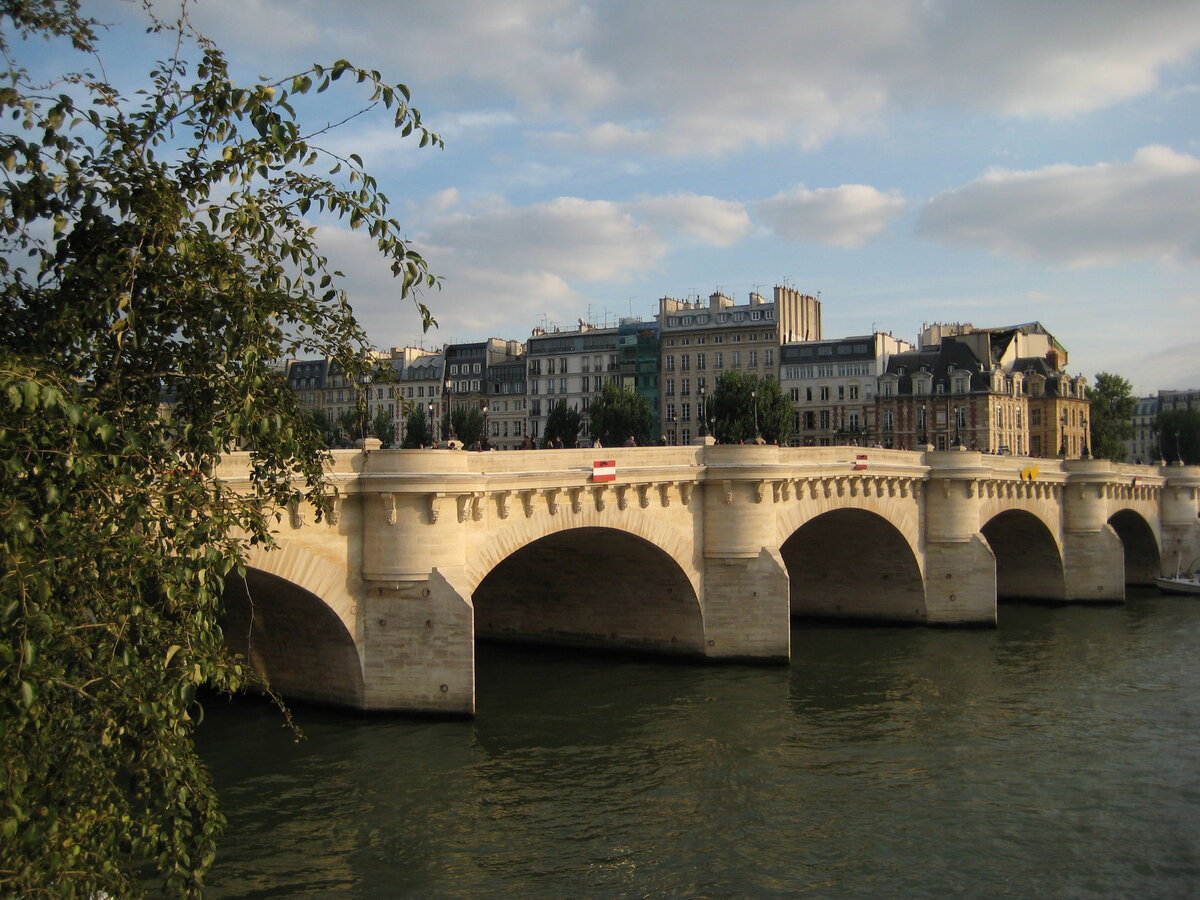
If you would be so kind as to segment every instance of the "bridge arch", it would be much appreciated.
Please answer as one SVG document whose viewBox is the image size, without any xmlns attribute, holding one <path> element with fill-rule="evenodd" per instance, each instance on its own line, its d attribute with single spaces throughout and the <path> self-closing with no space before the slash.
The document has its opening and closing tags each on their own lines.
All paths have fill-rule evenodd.
<svg viewBox="0 0 1200 900">
<path fill-rule="evenodd" d="M 918 558 L 903 533 L 888 519 L 877 513 L 862 509 L 847 508 L 827 511 L 810 519 L 794 531 L 782 545 L 780 552 L 788 571 L 790 583 L 790 608 L 793 616 L 839 617 L 887 621 L 925 621 L 927 614 L 924 583 Z"/>
<path fill-rule="evenodd" d="M 271 688 L 290 699 L 358 706 L 364 702 L 363 664 L 355 638 L 355 603 L 347 588 L 345 570 L 286 541 L 273 551 L 253 547 L 247 557 L 246 577 L 230 576 L 223 596 L 225 608 L 221 623 L 228 648 L 243 655 L 258 672 L 265 675 Z"/>
<path fill-rule="evenodd" d="M 644 537 L 617 528 L 587 525 L 558 530 L 525 543 L 494 565 L 478 583 L 472 595 L 476 636 L 485 639 L 634 650 L 701 656 L 704 651 L 703 618 L 697 590 L 685 570 L 670 554 Z"/>
<path fill-rule="evenodd" d="M 645 541 L 670 559 L 689 581 L 695 595 L 700 596 L 701 588 L 692 534 L 683 535 L 665 523 L 662 518 L 649 515 L 638 508 L 615 512 L 610 508 L 603 512 L 588 511 L 568 516 L 536 516 L 519 519 L 507 527 L 489 534 L 484 544 L 468 555 L 467 578 L 474 590 L 495 567 L 527 546 L 554 534 L 586 528 L 593 528 L 617 531 Z"/>
<path fill-rule="evenodd" d="M 1161 573 L 1161 552 L 1158 538 L 1149 522 L 1136 510 L 1125 508 L 1114 512 L 1107 521 L 1121 540 L 1124 550 L 1124 568 L 1126 584 L 1141 585 L 1152 585 L 1154 577 Z"/>
<path fill-rule="evenodd" d="M 1020 599 L 1065 602 L 1067 598 L 1062 549 L 1055 535 L 1040 517 L 1026 510 L 1010 509 L 999 512 L 980 529 L 995 557 L 996 573 L 996 593 L 998 599 Z"/>
</svg>

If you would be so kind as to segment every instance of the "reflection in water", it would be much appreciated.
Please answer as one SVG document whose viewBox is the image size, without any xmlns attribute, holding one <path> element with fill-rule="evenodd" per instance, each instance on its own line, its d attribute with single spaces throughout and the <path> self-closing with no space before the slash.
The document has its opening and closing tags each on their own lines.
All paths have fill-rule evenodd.
<svg viewBox="0 0 1200 900">
<path fill-rule="evenodd" d="M 1145 594 L 1118 608 L 1003 606 L 998 629 L 953 631 L 796 624 L 791 667 L 705 666 L 483 646 L 478 661 L 478 716 L 472 722 L 358 717 L 301 708 L 296 715 L 308 738 L 294 744 L 273 709 L 247 701 L 210 703 L 200 745 L 218 780 L 230 826 L 212 881 L 212 897 L 353 896 L 689 897 L 803 895 L 1173 896 L 1200 885 L 1200 677 L 1191 661 L 1200 633 L 1200 604 Z"/>
</svg>

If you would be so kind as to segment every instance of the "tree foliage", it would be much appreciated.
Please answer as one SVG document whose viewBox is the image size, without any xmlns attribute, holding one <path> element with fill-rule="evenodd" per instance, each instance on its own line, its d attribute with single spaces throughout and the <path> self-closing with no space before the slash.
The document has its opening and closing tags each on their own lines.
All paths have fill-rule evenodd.
<svg viewBox="0 0 1200 900">
<path fill-rule="evenodd" d="M 484 415 L 479 408 L 459 406 L 452 411 L 451 418 L 457 438 L 465 447 L 470 447 L 484 438 Z"/>
<path fill-rule="evenodd" d="M 791 435 L 792 411 L 777 381 L 736 370 L 725 370 L 718 380 L 709 404 L 708 415 L 713 424 L 714 437 L 722 444 L 752 443 L 756 438 L 756 421 L 758 432 L 765 442 L 786 445 Z"/>
<path fill-rule="evenodd" d="M 0 47 L 7 66 L 0 78 L 0 396 L 0 759 L 0 895 L 130 897 L 140 894 L 139 870 L 149 861 L 170 893 L 198 894 L 222 824 L 209 778 L 192 745 L 199 685 L 235 691 L 256 677 L 227 652 L 218 623 L 224 579 L 239 570 L 248 543 L 272 543 L 271 529 L 289 504 L 306 500 L 325 512 L 323 439 L 271 362 L 300 355 L 332 356 L 353 380 L 364 364 L 367 340 L 316 240 L 312 215 L 369 233 L 396 275 L 398 298 L 437 283 L 388 215 L 388 201 L 356 155 L 338 156 L 319 145 L 327 124 L 306 133 L 296 110 L 305 96 L 353 82 L 364 101 L 424 145 L 441 141 L 423 127 L 406 88 L 343 60 L 247 88 L 232 83 L 221 51 L 191 29 L 184 8 L 171 26 L 153 19 L 153 30 L 175 32 L 176 55 L 157 64 L 142 94 L 127 98 L 93 73 L 63 74 L 52 84 L 35 84 L 17 57 L 47 40 L 68 43 L 90 61 L 99 51 L 95 24 L 83 18 L 77 0 L 6 0 L 0 8 Z M 251 485 L 235 492 L 216 477 L 218 458 L 235 447 L 251 450 Z"/>
<path fill-rule="evenodd" d="M 401 449 L 414 449 L 431 446 L 432 441 L 431 422 L 426 413 L 425 404 L 419 403 L 413 406 L 406 420 L 405 433 L 401 443 Z"/>
<path fill-rule="evenodd" d="M 1125 442 L 1133 436 L 1132 416 L 1136 402 L 1130 382 L 1118 375 L 1107 373 L 1100 373 L 1095 376 L 1095 386 L 1087 388 L 1087 396 L 1090 403 L 1089 415 L 1090 451 L 1094 457 L 1120 461 L 1124 461 L 1126 454 Z"/>
<path fill-rule="evenodd" d="M 390 449 L 395 441 L 395 419 L 393 414 L 386 408 L 380 406 L 372 420 L 372 435 L 381 441 L 381 449 Z"/>
<path fill-rule="evenodd" d="M 589 407 L 592 437 L 606 446 L 622 446 L 632 435 L 640 446 L 652 444 L 653 413 L 648 402 L 632 388 L 623 388 L 610 380 L 603 387 L 601 395 Z"/>
<path fill-rule="evenodd" d="M 568 407 L 565 401 L 560 400 L 549 410 L 543 434 L 543 447 L 548 447 L 561 440 L 563 447 L 572 448 L 576 446 L 582 419 L 582 415 L 576 407 Z"/>
<path fill-rule="evenodd" d="M 1164 410 L 1158 417 L 1156 427 L 1164 460 L 1169 463 L 1180 462 L 1191 465 L 1200 464 L 1200 410 L 1190 409 Z"/>
</svg>

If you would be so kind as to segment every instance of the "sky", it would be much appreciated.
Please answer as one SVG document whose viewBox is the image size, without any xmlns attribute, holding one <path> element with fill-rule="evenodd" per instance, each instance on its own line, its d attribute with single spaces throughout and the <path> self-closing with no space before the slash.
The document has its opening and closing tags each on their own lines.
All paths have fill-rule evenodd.
<svg viewBox="0 0 1200 900">
<path fill-rule="evenodd" d="M 323 247 L 344 273 L 354 309 L 377 347 L 501 338 L 523 340 L 537 327 L 617 324 L 620 317 L 653 318 L 660 297 L 705 298 L 718 289 L 738 302 L 782 284 L 821 297 L 826 339 L 883 331 L 914 342 L 926 322 L 967 322 L 989 328 L 1039 320 L 1067 349 L 1072 374 L 1115 372 L 1140 394 L 1200 386 L 1200 3 L 1190 0 L 761 0 L 740 4 L 705 0 L 404 2 L 393 0 L 200 0 L 189 7 L 193 23 L 227 52 L 238 81 L 290 74 L 344 57 L 408 86 L 425 125 L 443 136 L 445 149 L 422 149 L 390 128 L 386 115 L 357 116 L 324 138 L 329 149 L 360 154 L 443 287 L 423 294 L 441 327 L 422 337 L 418 317 L 365 237 L 333 222 L 319 222 Z M 131 73 L 153 58 L 137 3 L 87 0 L 84 10 L 112 24 L 100 47 Z M 337 121 L 363 97 L 340 85 L 300 111 L 305 121 Z"/>
</svg>

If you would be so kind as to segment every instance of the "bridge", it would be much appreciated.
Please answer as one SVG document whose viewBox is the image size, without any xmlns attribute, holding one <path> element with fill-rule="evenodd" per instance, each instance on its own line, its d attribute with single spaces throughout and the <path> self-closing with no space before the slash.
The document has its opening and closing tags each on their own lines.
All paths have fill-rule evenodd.
<svg viewBox="0 0 1200 900">
<path fill-rule="evenodd" d="M 1200 467 L 1123 465 L 1101 460 L 1033 460 L 960 451 L 702 445 L 679 447 L 477 453 L 447 450 L 336 451 L 327 477 L 338 490 L 333 515 L 318 523 L 312 510 L 297 506 L 280 525 L 277 550 L 251 549 L 247 578 L 227 587 L 226 637 L 285 697 L 357 708 L 457 715 L 474 713 L 476 638 L 636 650 L 708 660 L 788 661 L 793 616 L 831 617 L 942 626 L 996 626 L 998 597 L 1061 602 L 1122 603 L 1126 588 L 1200 557 Z M 232 484 L 246 480 L 248 456 L 232 453 L 217 474 Z M 598 459 L 613 461 L 612 468 L 593 470 Z"/>
</svg>

